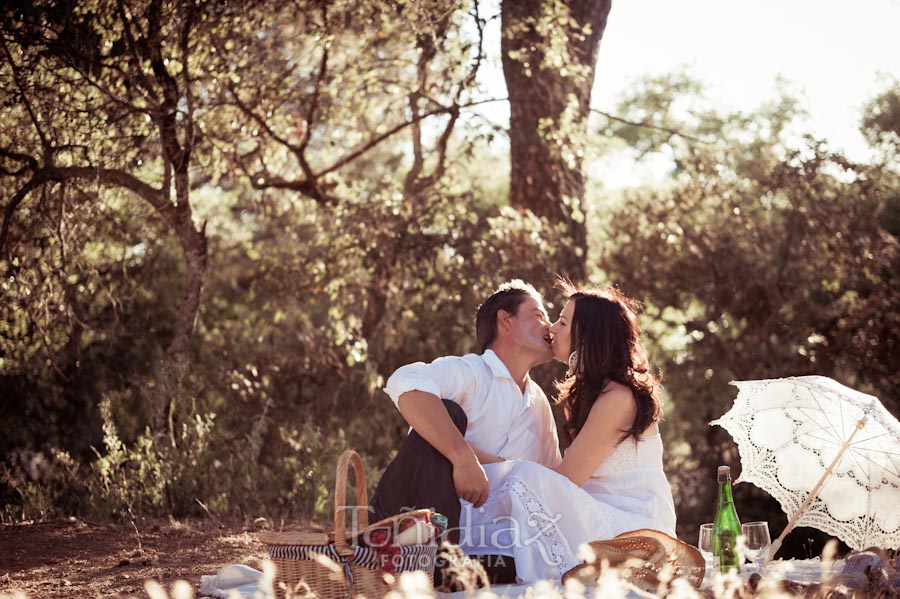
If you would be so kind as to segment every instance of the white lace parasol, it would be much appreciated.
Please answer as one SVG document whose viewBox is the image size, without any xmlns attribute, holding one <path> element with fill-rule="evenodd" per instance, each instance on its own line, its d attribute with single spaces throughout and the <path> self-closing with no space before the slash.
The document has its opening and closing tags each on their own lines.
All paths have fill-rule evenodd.
<svg viewBox="0 0 900 599">
<path fill-rule="evenodd" d="M 732 382 L 740 390 L 732 409 L 710 425 L 720 425 L 732 435 L 740 451 L 742 470 L 738 481 L 751 482 L 777 499 L 790 519 L 787 527 L 773 544 L 769 559 L 776 553 L 785 535 L 795 526 L 809 526 L 837 536 L 854 549 L 876 546 L 887 548 L 900 548 L 900 424 L 875 397 L 848 388 L 826 377 L 804 376 L 781 379 Z"/>
</svg>

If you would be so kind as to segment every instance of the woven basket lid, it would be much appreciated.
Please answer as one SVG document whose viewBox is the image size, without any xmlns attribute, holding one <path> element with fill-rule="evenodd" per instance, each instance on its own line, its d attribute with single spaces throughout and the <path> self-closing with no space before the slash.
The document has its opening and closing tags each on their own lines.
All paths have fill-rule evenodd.
<svg viewBox="0 0 900 599">
<path fill-rule="evenodd" d="M 677 577 L 685 576 L 694 588 L 699 588 L 702 582 L 706 566 L 704 558 L 697 548 L 659 531 L 648 529 L 642 529 L 623 533 L 615 538 L 619 539 L 637 536 L 655 539 L 665 547 L 667 562 L 673 566 Z"/>
<path fill-rule="evenodd" d="M 588 544 L 594 552 L 596 561 L 605 559 L 615 566 L 629 559 L 639 559 L 658 567 L 663 564 L 666 556 L 666 549 L 658 540 L 645 536 L 628 537 L 616 538 L 597 542 L 593 542 Z"/>
<path fill-rule="evenodd" d="M 656 594 L 659 588 L 658 570 L 649 564 L 629 569 L 627 581 L 647 593 Z M 570 581 L 575 580 L 587 587 L 596 586 L 603 567 L 600 563 L 587 564 L 583 563 L 564 573 L 561 581 L 564 586 Z"/>
<path fill-rule="evenodd" d="M 294 531 L 277 532 L 265 531 L 258 535 L 260 542 L 267 545 L 284 546 L 291 545 L 314 546 L 323 546 L 334 542 L 334 534 L 322 532 Z M 368 532 L 381 528 L 391 528 L 406 519 L 418 518 L 430 513 L 430 510 L 414 510 L 386 518 L 347 536 L 349 543 L 354 544 Z"/>
<path fill-rule="evenodd" d="M 324 546 L 330 543 L 330 535 L 322 532 L 294 531 L 281 532 L 265 531 L 258 535 L 259 541 L 266 545 L 283 546 L 293 545 L 308 546 Z"/>
<path fill-rule="evenodd" d="M 625 532 L 616 538 L 588 543 L 595 556 L 593 563 L 584 563 L 571 569 L 562 576 L 562 583 L 574 579 L 587 586 L 595 585 L 604 563 L 612 567 L 620 567 L 632 560 L 628 565 L 637 566 L 632 568 L 629 581 L 645 591 L 656 592 L 659 580 L 656 574 L 667 565 L 673 566 L 675 577 L 685 577 L 694 588 L 700 588 L 705 570 L 705 562 L 698 549 L 658 531 L 647 529 Z"/>
</svg>

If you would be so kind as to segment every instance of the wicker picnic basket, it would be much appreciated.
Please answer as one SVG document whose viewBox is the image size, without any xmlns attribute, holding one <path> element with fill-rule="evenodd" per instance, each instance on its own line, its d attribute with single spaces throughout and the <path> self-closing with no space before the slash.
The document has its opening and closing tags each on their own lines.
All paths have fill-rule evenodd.
<svg viewBox="0 0 900 599">
<path fill-rule="evenodd" d="M 355 451 L 347 450 L 339 458 L 336 475 L 334 529 L 333 533 L 288 532 L 264 532 L 259 535 L 259 540 L 268 547 L 268 552 L 276 568 L 275 589 L 279 597 L 301 596 L 322 599 L 348 599 L 362 595 L 369 599 L 381 599 L 393 586 L 395 578 L 385 572 L 383 555 L 359 542 L 374 530 L 396 528 L 401 520 L 423 517 L 429 510 L 407 511 L 369 526 L 368 521 L 368 503 L 364 469 L 361 458 Z M 402 572 L 421 570 L 432 576 L 437 546 L 433 541 L 425 544 L 399 547 L 399 554 L 392 556 L 390 567 L 398 576 Z M 350 531 L 346 531 L 346 514 L 351 507 L 346 505 L 346 488 L 350 466 L 354 469 L 357 495 L 356 502 L 359 523 Z"/>
</svg>

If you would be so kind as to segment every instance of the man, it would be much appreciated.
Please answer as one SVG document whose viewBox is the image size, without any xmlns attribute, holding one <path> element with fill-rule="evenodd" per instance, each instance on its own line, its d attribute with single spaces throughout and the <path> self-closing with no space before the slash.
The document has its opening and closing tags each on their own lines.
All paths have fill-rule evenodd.
<svg viewBox="0 0 900 599">
<path fill-rule="evenodd" d="M 395 459 L 387 468 L 372 499 L 375 520 L 380 519 L 413 507 L 434 509 L 448 517 L 451 542 L 459 542 L 460 498 L 478 507 L 487 499 L 489 487 L 482 464 L 522 458 L 555 468 L 561 460 L 555 423 L 546 396 L 528 374 L 532 367 L 550 361 L 552 357 L 549 329 L 550 323 L 540 295 L 532 286 L 514 279 L 502 285 L 477 309 L 476 336 L 482 353 L 439 358 L 428 364 L 420 362 L 401 367 L 389 379 L 385 389 L 412 429 Z"/>
</svg>

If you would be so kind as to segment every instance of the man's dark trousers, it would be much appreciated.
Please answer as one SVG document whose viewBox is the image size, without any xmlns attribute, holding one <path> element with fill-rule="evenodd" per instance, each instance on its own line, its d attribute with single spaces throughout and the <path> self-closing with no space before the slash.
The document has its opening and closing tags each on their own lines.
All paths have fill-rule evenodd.
<svg viewBox="0 0 900 599">
<path fill-rule="evenodd" d="M 402 443 L 397 455 L 384 472 L 370 503 L 371 523 L 411 509 L 431 509 L 446 516 L 448 520 L 448 532 L 446 540 L 455 544 L 459 543 L 461 506 L 453 480 L 453 468 L 450 461 L 413 430 Z M 484 565 L 491 582 L 497 584 L 515 582 L 515 567 L 513 558 L 493 555 L 473 556 Z M 461 434 L 465 435 L 468 420 L 464 411 L 457 403 L 444 399 L 443 403 L 452 421 Z"/>
<path fill-rule="evenodd" d="M 451 462 L 413 430 L 402 443 L 397 455 L 385 471 L 370 502 L 372 523 L 410 509 L 432 509 L 448 518 L 448 541 L 459 544 L 459 526 L 461 506 L 453 480 L 453 470 Z M 449 400 L 442 400 L 455 426 L 464 436 L 467 426 L 467 416 L 458 404 Z"/>
</svg>

